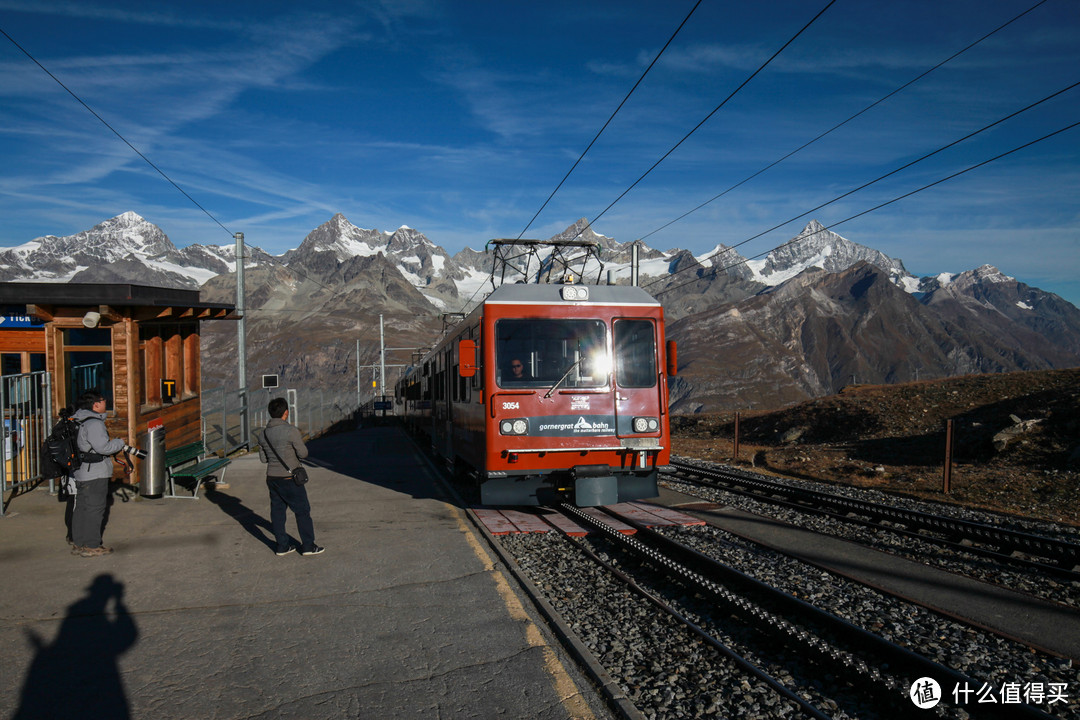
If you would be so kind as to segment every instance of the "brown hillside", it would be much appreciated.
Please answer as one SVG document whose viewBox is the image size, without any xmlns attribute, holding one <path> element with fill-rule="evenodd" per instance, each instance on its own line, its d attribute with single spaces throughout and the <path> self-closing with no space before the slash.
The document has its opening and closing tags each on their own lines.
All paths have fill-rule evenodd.
<svg viewBox="0 0 1080 720">
<path fill-rule="evenodd" d="M 801 403 L 781 410 L 740 414 L 740 450 L 737 464 L 808 479 L 863 487 L 1080 525 L 1080 369 L 969 376 L 896 385 L 854 386 L 843 389 L 839 394 Z M 677 415 L 672 418 L 673 448 L 679 454 L 727 463 L 733 457 L 734 413 L 712 415 Z M 946 420 L 953 420 L 954 446 L 950 493 L 943 494 Z M 994 437 L 1011 427 L 1017 431 L 1011 438 Z"/>
</svg>

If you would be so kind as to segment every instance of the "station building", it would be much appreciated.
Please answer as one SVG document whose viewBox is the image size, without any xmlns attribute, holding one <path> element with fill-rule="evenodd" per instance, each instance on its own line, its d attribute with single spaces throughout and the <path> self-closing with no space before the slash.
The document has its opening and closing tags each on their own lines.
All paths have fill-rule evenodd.
<svg viewBox="0 0 1080 720">
<path fill-rule="evenodd" d="M 48 392 L 52 417 L 41 420 L 50 427 L 62 408 L 72 406 L 81 392 L 95 388 L 107 398 L 107 426 L 111 437 L 124 438 L 129 445 L 141 448 L 151 423 L 164 423 L 171 447 L 202 439 L 200 328 L 201 321 L 237 319 L 233 305 L 200 302 L 199 291 L 123 284 L 32 283 L 0 283 L 0 359 L 4 376 L 31 373 L 49 375 Z M 8 404 L 4 409 L 5 417 L 21 412 Z"/>
</svg>

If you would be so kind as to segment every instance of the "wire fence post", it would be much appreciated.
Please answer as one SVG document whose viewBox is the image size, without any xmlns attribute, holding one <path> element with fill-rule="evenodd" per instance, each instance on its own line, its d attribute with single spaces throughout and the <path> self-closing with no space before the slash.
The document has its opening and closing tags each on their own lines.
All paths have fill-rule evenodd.
<svg viewBox="0 0 1080 720">
<path fill-rule="evenodd" d="M 952 462 L 953 440 L 953 420 L 949 418 L 946 422 L 946 436 L 945 457 L 942 490 L 943 494 L 950 494 Z"/>
<path fill-rule="evenodd" d="M 737 460 L 739 456 L 740 430 L 740 412 L 736 410 L 734 418 L 734 438 L 733 459 Z"/>
</svg>

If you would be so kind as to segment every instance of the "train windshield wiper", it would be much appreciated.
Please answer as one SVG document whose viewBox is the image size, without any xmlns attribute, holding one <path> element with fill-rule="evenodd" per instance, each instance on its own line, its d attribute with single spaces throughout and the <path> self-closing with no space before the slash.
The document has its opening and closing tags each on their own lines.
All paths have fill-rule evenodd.
<svg viewBox="0 0 1080 720">
<path fill-rule="evenodd" d="M 564 373 L 545 394 L 543 397 L 549 399 L 558 386 L 566 379 L 573 369 L 581 363 L 582 359 L 579 356 L 579 359 L 573 362 Z"/>
</svg>

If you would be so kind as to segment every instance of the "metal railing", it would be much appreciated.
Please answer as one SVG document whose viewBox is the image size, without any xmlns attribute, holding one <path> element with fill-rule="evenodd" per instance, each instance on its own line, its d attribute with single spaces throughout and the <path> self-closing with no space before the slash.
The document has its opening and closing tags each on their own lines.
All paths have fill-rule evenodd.
<svg viewBox="0 0 1080 720">
<path fill-rule="evenodd" d="M 51 404 L 51 376 L 46 370 L 30 373 L 4 376 L 0 377 L 0 406 L 3 416 L 3 438 L 0 447 L 0 489 L 5 493 L 31 487 L 41 480 L 41 467 L 39 449 L 51 430 L 52 419 Z M 0 518 L 5 514 L 6 504 L 0 494 Z M 50 479 L 50 492 L 54 491 L 53 483 Z"/>
<path fill-rule="evenodd" d="M 317 437 L 339 426 L 346 425 L 356 419 L 357 409 L 356 399 L 351 394 L 323 388 L 296 388 L 254 389 L 243 392 L 238 389 L 211 388 L 202 390 L 203 439 L 208 452 L 224 455 L 229 455 L 242 448 L 254 448 L 259 438 L 251 431 L 261 429 L 268 420 L 267 405 L 274 397 L 285 397 L 289 404 L 289 422 L 297 426 L 306 438 Z M 250 427 L 244 427 L 244 412 L 246 408 L 250 419 Z"/>
</svg>

